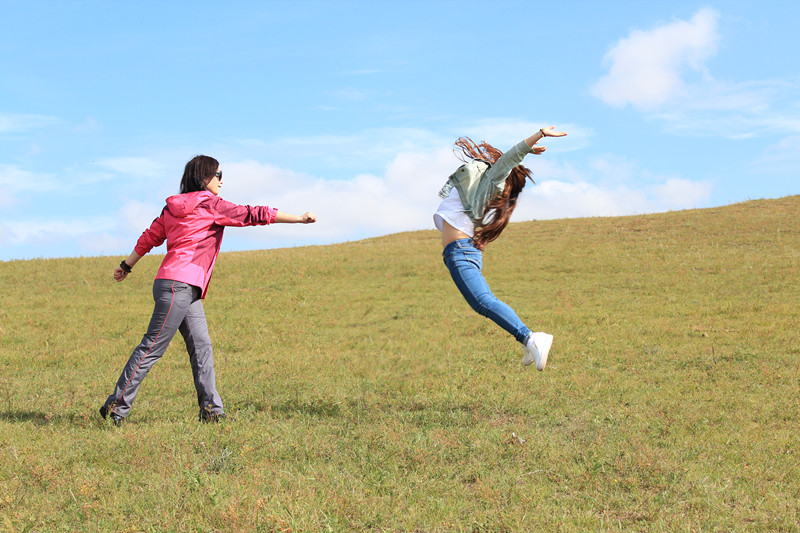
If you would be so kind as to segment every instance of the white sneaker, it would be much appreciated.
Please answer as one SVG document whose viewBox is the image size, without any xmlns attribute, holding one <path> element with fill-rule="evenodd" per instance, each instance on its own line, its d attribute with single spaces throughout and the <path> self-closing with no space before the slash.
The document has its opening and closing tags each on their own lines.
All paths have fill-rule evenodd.
<svg viewBox="0 0 800 533">
<path fill-rule="evenodd" d="M 526 345 L 523 348 L 524 352 L 524 356 L 521 363 L 526 366 L 530 365 L 535 361 L 537 370 L 542 371 L 545 367 L 547 362 L 548 354 L 553 342 L 553 335 L 542 332 L 537 332 L 531 334 Z"/>
</svg>

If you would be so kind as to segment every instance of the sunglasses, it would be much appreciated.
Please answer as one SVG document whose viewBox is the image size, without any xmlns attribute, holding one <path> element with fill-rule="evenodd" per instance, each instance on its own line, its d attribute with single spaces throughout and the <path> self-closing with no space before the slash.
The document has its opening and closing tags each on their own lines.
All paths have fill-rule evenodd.
<svg viewBox="0 0 800 533">
<path fill-rule="evenodd" d="M 218 181 L 222 181 L 223 177 L 222 171 L 217 171 L 214 176 L 220 180 Z"/>
</svg>

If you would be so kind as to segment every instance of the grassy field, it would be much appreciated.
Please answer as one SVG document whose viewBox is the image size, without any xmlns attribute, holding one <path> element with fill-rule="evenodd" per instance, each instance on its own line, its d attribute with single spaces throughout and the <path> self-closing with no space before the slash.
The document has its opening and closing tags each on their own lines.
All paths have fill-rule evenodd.
<svg viewBox="0 0 800 533">
<path fill-rule="evenodd" d="M 438 232 L 422 231 L 337 245 L 221 254 L 205 306 L 214 346 L 218 384 L 229 418 L 219 425 L 200 425 L 185 345 L 179 335 L 146 379 L 127 422 L 119 428 L 101 420 L 97 412 L 147 325 L 152 308 L 151 287 L 161 256 L 145 257 L 123 284 L 110 277 L 119 257 L 0 262 L 0 531 L 800 531 L 800 309 L 800 196 L 714 208 L 635 217 L 560 220 L 513 224 L 485 253 L 485 274 L 496 294 L 513 306 L 530 327 L 556 335 L 546 371 L 521 367 L 522 348 L 497 326 L 473 313 L 457 292 L 441 262 Z"/>
</svg>

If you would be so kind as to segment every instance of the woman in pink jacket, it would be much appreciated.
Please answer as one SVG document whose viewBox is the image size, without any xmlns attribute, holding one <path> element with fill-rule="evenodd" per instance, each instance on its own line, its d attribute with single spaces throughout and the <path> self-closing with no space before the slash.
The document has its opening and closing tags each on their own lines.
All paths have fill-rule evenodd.
<svg viewBox="0 0 800 533">
<path fill-rule="evenodd" d="M 169 197 L 161 214 L 140 237 L 132 253 L 114 271 L 114 279 L 119 282 L 124 280 L 140 258 L 166 240 L 167 251 L 156 277 L 153 288 L 155 307 L 148 329 L 141 342 L 134 350 L 120 376 L 113 392 L 99 410 L 103 418 L 109 417 L 119 426 L 128 414 L 143 379 L 165 351 L 176 331 L 181 331 L 189 354 L 200 409 L 199 419 L 206 422 L 217 421 L 225 416 L 222 401 L 216 390 L 212 348 L 202 303 L 205 297 L 226 226 L 251 226 L 278 223 L 315 223 L 317 218 L 311 211 L 300 216 L 288 214 L 266 206 L 236 205 L 218 197 L 223 179 L 218 160 L 201 154 L 187 163 L 180 186 L 180 194 Z"/>
</svg>

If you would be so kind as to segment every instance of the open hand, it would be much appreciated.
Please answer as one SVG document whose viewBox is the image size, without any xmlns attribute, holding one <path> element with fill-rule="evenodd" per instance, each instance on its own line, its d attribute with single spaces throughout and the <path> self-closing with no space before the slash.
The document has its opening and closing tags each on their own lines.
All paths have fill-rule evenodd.
<svg viewBox="0 0 800 533">
<path fill-rule="evenodd" d="M 568 134 L 565 132 L 559 132 L 553 131 L 555 128 L 555 126 L 549 126 L 551 127 L 542 128 L 541 131 L 544 137 L 560 137 L 565 136 Z"/>
</svg>

